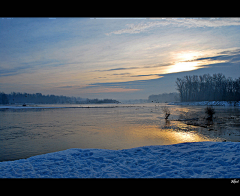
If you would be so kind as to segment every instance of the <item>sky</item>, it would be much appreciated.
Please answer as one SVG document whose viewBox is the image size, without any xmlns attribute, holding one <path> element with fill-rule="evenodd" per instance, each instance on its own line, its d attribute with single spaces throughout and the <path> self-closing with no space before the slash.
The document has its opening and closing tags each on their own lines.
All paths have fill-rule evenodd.
<svg viewBox="0 0 240 196">
<path fill-rule="evenodd" d="M 60 18 L 0 18 L 0 92 L 10 93 L 15 92 L 38 93 L 80 97 L 84 98 L 139 99 L 147 99 L 149 95 L 154 94 L 177 92 L 175 82 L 177 77 L 182 77 L 186 75 L 197 75 L 221 73 L 234 79 L 240 77 L 240 18 Z"/>
</svg>

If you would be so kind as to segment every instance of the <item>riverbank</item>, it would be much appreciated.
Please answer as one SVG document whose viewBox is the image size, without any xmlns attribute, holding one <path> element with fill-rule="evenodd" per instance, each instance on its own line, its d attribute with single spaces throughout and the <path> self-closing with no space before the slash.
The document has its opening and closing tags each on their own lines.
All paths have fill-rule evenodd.
<svg viewBox="0 0 240 196">
<path fill-rule="evenodd" d="M 190 105 L 205 106 L 235 106 L 240 107 L 240 101 L 195 101 L 193 102 L 172 102 L 167 104 L 170 105 Z"/>
<path fill-rule="evenodd" d="M 170 105 L 188 105 L 195 106 L 193 105 L 200 106 L 235 106 L 240 107 L 240 101 L 202 101 L 200 102 L 171 102 L 167 104 Z"/>
<path fill-rule="evenodd" d="M 171 145 L 148 146 L 119 150 L 93 149 L 83 149 L 75 148 L 57 152 L 34 156 L 27 159 L 12 161 L 0 162 L 0 178 L 240 178 L 240 143 L 236 142 L 193 142 L 191 143 L 183 143 Z"/>
</svg>

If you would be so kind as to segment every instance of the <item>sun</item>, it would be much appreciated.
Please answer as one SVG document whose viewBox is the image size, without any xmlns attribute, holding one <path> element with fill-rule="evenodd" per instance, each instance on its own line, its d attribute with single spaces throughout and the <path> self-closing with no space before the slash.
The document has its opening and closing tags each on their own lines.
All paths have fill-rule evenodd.
<svg viewBox="0 0 240 196">
<path fill-rule="evenodd" d="M 187 52 L 181 52 L 177 53 L 175 59 L 178 61 L 172 65 L 170 65 L 167 71 L 167 73 L 175 73 L 179 72 L 190 71 L 195 70 L 201 68 L 199 63 L 198 61 L 194 61 L 195 58 L 196 60 L 198 56 L 200 56 L 201 55 L 197 52 L 194 52 L 191 51 Z"/>
<path fill-rule="evenodd" d="M 171 65 L 169 69 L 166 71 L 169 73 L 175 73 L 179 72 L 190 71 L 195 70 L 201 68 L 198 66 L 198 62 L 181 62 L 177 63 L 173 65 Z"/>
<path fill-rule="evenodd" d="M 176 59 L 178 59 L 180 61 L 189 61 L 195 59 L 203 54 L 199 53 L 201 52 L 193 51 L 180 51 L 182 52 L 178 52 L 176 55 Z"/>
</svg>

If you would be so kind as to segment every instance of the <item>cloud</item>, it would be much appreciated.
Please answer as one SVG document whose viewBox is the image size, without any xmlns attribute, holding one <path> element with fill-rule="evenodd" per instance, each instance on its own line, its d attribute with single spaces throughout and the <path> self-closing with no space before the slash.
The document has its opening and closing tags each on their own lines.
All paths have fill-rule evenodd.
<svg viewBox="0 0 240 196">
<path fill-rule="evenodd" d="M 113 31 L 109 33 L 106 33 L 106 35 L 116 34 L 131 33 L 129 34 L 139 33 L 150 29 L 154 27 L 159 27 L 166 26 L 170 25 L 180 27 L 194 28 L 201 27 L 214 27 L 233 26 L 239 26 L 240 24 L 240 18 L 222 18 L 218 19 L 212 18 L 208 19 L 204 18 L 205 19 L 199 18 L 178 18 L 180 19 L 174 18 L 169 18 L 165 19 L 160 19 L 157 21 L 144 23 L 134 24 L 126 24 L 127 28 L 118 30 L 117 31 Z M 144 22 L 146 21 L 145 19 Z"/>
<path fill-rule="evenodd" d="M 224 63 L 228 62 L 229 63 L 236 63 L 240 61 L 240 49 L 235 49 L 231 50 L 227 50 L 217 53 L 217 55 L 213 56 L 209 56 L 201 58 L 198 58 L 191 61 L 203 61 L 208 60 L 210 64 L 212 60 L 213 61 L 223 61 Z"/>
<path fill-rule="evenodd" d="M 236 63 L 240 61 L 240 49 L 238 48 L 219 50 L 211 54 L 211 57 L 207 52 L 200 58 L 198 54 L 192 59 L 180 61 L 174 61 L 167 63 L 159 63 L 136 67 L 121 67 L 112 69 L 102 70 L 96 70 L 96 72 L 101 72 L 102 76 L 106 76 L 107 80 L 101 80 L 105 86 L 107 83 L 114 84 L 111 82 L 116 82 L 115 85 L 118 84 L 124 85 L 124 82 L 139 81 L 147 81 L 160 78 L 167 74 L 172 73 L 181 72 L 192 71 L 204 68 L 220 66 L 225 66 L 231 63 Z M 101 84 L 100 82 L 96 84 Z"/>
<path fill-rule="evenodd" d="M 131 34 L 134 33 L 138 33 L 142 31 L 151 27 L 153 27 L 159 25 L 159 23 L 155 22 L 149 22 L 151 23 L 142 24 L 138 24 L 136 25 L 132 24 L 128 24 L 126 25 L 128 28 L 115 31 L 114 31 L 110 33 L 106 33 L 106 35 L 116 34 L 131 33 Z"/>
<path fill-rule="evenodd" d="M 218 53 L 221 54 L 228 55 L 226 54 L 230 55 L 239 54 L 240 53 L 240 49 L 235 49 L 231 50 L 228 50 L 220 52 Z"/>
<path fill-rule="evenodd" d="M 133 92 L 143 90 L 141 89 L 133 89 L 119 88 L 98 88 L 100 89 L 95 89 L 90 93 L 111 93 L 109 92 L 113 93 L 114 91 L 114 93 L 119 92 Z"/>
<path fill-rule="evenodd" d="M 73 88 L 73 86 L 59 86 L 61 87 L 56 87 L 59 88 Z"/>
<path fill-rule="evenodd" d="M 137 69 L 140 67 L 125 67 L 123 68 L 124 67 L 118 68 L 103 70 L 94 70 L 95 73 L 96 71 L 99 72 L 114 71 L 126 70 L 131 69 Z"/>
<path fill-rule="evenodd" d="M 55 88 L 71 89 L 82 89 L 95 87 L 97 85 L 67 85 L 63 86 L 59 86 Z"/>
<path fill-rule="evenodd" d="M 144 77 L 153 76 L 157 76 L 159 78 L 164 77 L 159 75 L 159 74 L 147 74 L 143 75 L 133 75 L 129 77 Z"/>
<path fill-rule="evenodd" d="M 108 72 L 115 71 L 130 70 L 142 69 L 153 68 L 158 68 L 167 66 L 171 65 L 171 63 L 167 63 L 161 64 L 163 63 L 156 63 L 158 64 L 148 65 L 136 67 L 121 67 L 112 69 L 100 70 L 93 70 L 93 72 Z M 127 74 L 131 74 L 129 73 L 124 73 Z"/>
<path fill-rule="evenodd" d="M 0 67 L 0 77 L 3 76 L 10 76 L 19 75 L 20 73 L 29 72 L 31 71 L 29 70 L 32 70 L 31 66 L 26 64 L 27 65 L 23 65 L 11 68 L 10 66 L 7 68 Z"/>
<path fill-rule="evenodd" d="M 93 83 L 95 84 L 90 84 L 85 86 L 80 89 L 82 93 L 94 94 L 99 93 L 108 93 L 125 92 L 133 92 L 142 90 L 143 89 L 135 88 L 128 88 L 121 85 L 121 83 Z"/>
</svg>

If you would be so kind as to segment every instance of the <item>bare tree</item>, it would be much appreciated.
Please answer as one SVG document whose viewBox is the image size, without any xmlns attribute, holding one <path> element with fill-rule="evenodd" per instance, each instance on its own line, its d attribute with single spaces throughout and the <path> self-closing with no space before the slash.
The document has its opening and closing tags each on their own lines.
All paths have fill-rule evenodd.
<svg viewBox="0 0 240 196">
<path fill-rule="evenodd" d="M 185 100 L 184 99 L 183 90 L 184 86 L 184 82 L 183 79 L 179 78 L 178 77 L 176 82 L 177 86 L 177 90 L 179 91 L 181 101 Z"/>
<path fill-rule="evenodd" d="M 212 76 L 209 74 L 205 74 L 201 76 L 195 76 L 197 75 L 189 76 L 185 76 L 182 78 L 177 78 L 176 82 L 177 88 L 179 92 L 180 98 L 182 102 L 187 101 L 240 101 L 240 76 L 239 78 L 234 80 L 231 78 L 227 78 L 221 73 L 217 73 L 219 74 L 213 74 Z"/>
<path fill-rule="evenodd" d="M 162 109 L 162 110 L 165 115 L 165 119 L 167 120 L 170 115 L 170 111 L 168 107 L 167 106 L 163 106 Z"/>
</svg>

